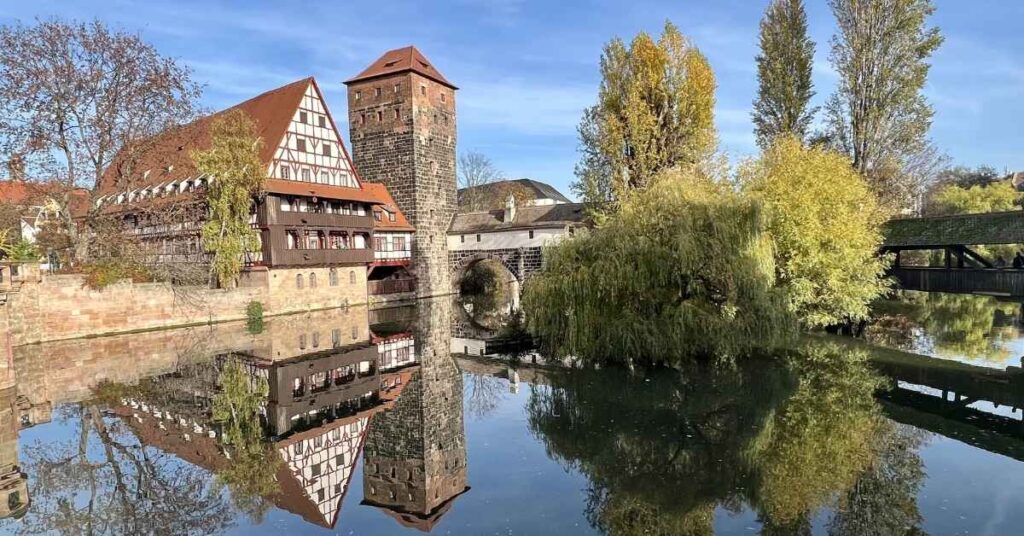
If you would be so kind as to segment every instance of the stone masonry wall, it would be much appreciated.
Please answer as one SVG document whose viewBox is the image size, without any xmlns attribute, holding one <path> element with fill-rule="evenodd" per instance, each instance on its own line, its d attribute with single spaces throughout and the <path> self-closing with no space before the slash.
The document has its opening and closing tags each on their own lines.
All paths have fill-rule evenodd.
<svg viewBox="0 0 1024 536">
<path fill-rule="evenodd" d="M 359 267 L 337 267 L 337 285 L 330 285 L 330 268 L 276 269 L 246 278 L 240 287 L 231 289 L 211 289 L 199 287 L 174 287 L 169 284 L 120 282 L 97 291 L 86 287 L 84 277 L 77 275 L 42 275 L 36 280 L 23 282 L 17 290 L 5 293 L 6 301 L 0 307 L 0 333 L 6 333 L 9 346 L 145 330 L 151 330 L 245 319 L 247 305 L 253 301 L 262 302 L 266 316 L 367 304 L 366 270 Z M 296 288 L 296 276 L 301 273 L 304 280 L 303 289 Z M 310 274 L 316 274 L 316 287 L 310 285 Z"/>
<path fill-rule="evenodd" d="M 479 260 L 488 259 L 496 260 L 503 264 L 515 277 L 521 283 L 543 268 L 543 248 L 535 248 L 502 249 L 490 250 L 468 250 L 452 251 L 448 253 L 448 264 L 452 277 L 452 284 L 457 286 L 465 270 L 471 265 Z"/>
<path fill-rule="evenodd" d="M 419 296 L 427 296 L 451 293 L 450 273 L 447 269 L 447 247 L 446 234 L 456 209 L 456 119 L 454 90 L 415 73 L 406 73 L 353 83 L 348 92 L 350 135 L 354 164 L 360 176 L 368 181 L 385 183 L 399 207 L 416 229 L 412 244 L 414 268 Z"/>
</svg>

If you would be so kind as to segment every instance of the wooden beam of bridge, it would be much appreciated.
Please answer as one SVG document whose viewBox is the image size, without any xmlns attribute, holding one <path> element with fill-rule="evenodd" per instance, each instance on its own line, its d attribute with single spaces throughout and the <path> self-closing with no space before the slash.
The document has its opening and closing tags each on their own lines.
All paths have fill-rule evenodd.
<svg viewBox="0 0 1024 536">
<path fill-rule="evenodd" d="M 910 249 L 930 249 L 961 245 L 1024 244 L 1024 211 L 1016 211 L 948 216 L 898 219 L 891 220 L 884 225 L 883 230 L 884 237 L 883 248 L 887 250 Z"/>
</svg>

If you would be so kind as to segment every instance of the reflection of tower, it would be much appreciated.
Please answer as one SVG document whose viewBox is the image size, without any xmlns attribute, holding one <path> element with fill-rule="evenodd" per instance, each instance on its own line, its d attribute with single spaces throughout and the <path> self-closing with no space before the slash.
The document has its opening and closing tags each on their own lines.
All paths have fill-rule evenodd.
<svg viewBox="0 0 1024 536">
<path fill-rule="evenodd" d="M 26 475 L 20 471 L 18 463 L 18 434 L 20 427 L 20 419 L 17 404 L 17 392 L 12 359 L 8 356 L 7 366 L 0 369 L 0 518 L 21 517 L 27 510 L 29 499 Z"/>
<path fill-rule="evenodd" d="M 429 531 L 452 504 L 454 498 L 467 490 L 466 452 L 462 400 L 462 376 L 449 352 L 451 332 L 450 322 L 451 300 L 421 300 L 417 305 L 416 353 L 420 359 L 420 370 L 415 373 L 392 409 L 373 417 L 364 450 L 364 503 L 376 506 L 392 514 L 404 525 Z"/>
</svg>

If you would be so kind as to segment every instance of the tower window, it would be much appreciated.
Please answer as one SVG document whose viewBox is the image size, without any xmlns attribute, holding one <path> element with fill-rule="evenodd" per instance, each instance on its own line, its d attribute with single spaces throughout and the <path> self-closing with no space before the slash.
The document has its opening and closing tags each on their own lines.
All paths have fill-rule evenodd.
<svg viewBox="0 0 1024 536">
<path fill-rule="evenodd" d="M 395 84 L 393 88 L 393 92 L 397 94 L 400 90 L 400 84 Z"/>
<path fill-rule="evenodd" d="M 366 120 L 366 115 L 367 114 L 363 113 L 361 114 L 360 115 L 360 124 L 365 124 Z"/>
<path fill-rule="evenodd" d="M 440 101 L 443 102 L 441 103 L 446 102 L 446 94 L 443 92 L 441 92 L 440 95 Z"/>
<path fill-rule="evenodd" d="M 381 111 L 378 111 L 377 114 L 377 120 L 378 122 L 382 122 L 383 118 L 383 115 Z"/>
<path fill-rule="evenodd" d="M 421 95 L 426 95 L 426 86 L 424 85 L 420 85 Z"/>
<path fill-rule="evenodd" d="M 318 119 L 318 123 L 321 128 L 326 128 L 326 117 L 324 116 L 319 116 Z"/>
<path fill-rule="evenodd" d="M 381 95 L 381 89 L 382 88 L 378 87 L 374 89 L 374 96 L 376 97 L 380 97 Z"/>
<path fill-rule="evenodd" d="M 300 152 L 305 152 L 306 150 L 306 143 L 305 139 L 300 138 L 296 138 L 296 150 Z"/>
<path fill-rule="evenodd" d="M 394 119 L 398 120 L 400 117 L 400 113 L 399 109 L 396 108 L 393 113 L 394 113 Z"/>
<path fill-rule="evenodd" d="M 361 98 L 361 91 L 355 91 L 354 96 L 354 100 L 359 101 Z"/>
</svg>

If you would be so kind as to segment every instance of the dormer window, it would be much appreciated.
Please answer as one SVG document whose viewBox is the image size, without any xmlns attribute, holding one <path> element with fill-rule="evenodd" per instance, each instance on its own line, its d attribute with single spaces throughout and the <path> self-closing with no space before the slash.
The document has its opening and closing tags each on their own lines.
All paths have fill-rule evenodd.
<svg viewBox="0 0 1024 536">
<path fill-rule="evenodd" d="M 379 222 L 380 221 L 382 221 L 381 211 L 374 211 L 375 220 Z"/>
<path fill-rule="evenodd" d="M 395 222 L 396 220 L 396 215 L 393 213 L 389 212 L 388 215 L 389 221 L 391 222 Z"/>
</svg>

